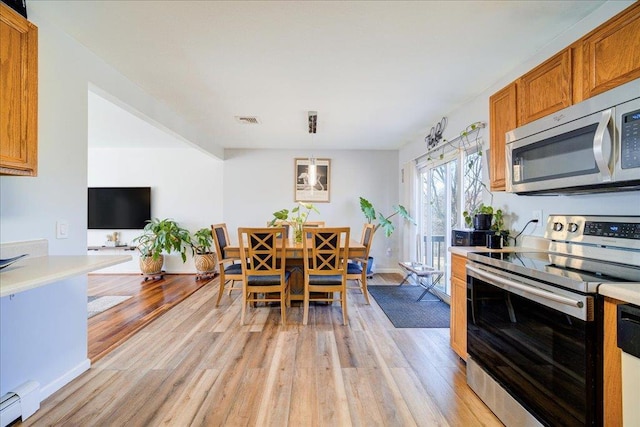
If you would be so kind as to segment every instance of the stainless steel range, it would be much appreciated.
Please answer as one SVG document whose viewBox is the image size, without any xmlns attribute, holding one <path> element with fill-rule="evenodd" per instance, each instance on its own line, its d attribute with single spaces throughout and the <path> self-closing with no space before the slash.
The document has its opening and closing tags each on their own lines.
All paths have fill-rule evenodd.
<svg viewBox="0 0 640 427">
<path fill-rule="evenodd" d="M 494 253 L 469 253 L 467 266 L 468 310 L 468 342 L 467 383 L 507 426 L 540 425 L 564 425 L 569 426 L 602 425 L 602 299 L 596 293 L 601 283 L 630 282 L 640 282 L 640 216 L 604 216 L 550 215 L 544 236 L 550 241 L 548 252 Z"/>
</svg>

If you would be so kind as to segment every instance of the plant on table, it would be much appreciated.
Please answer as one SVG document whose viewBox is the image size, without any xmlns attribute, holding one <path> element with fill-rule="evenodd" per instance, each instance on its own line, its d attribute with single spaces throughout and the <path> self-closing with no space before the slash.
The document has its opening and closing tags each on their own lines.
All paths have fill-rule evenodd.
<svg viewBox="0 0 640 427">
<path fill-rule="evenodd" d="M 300 203 L 290 211 L 285 209 L 272 213 L 274 217 L 269 224 L 269 226 L 275 226 L 279 222 L 286 222 L 293 230 L 295 242 L 301 242 L 303 234 L 302 230 L 311 212 L 315 212 L 319 214 L 319 212 L 312 203 Z"/>
<path fill-rule="evenodd" d="M 404 206 L 400 205 L 393 206 L 394 212 L 389 215 L 384 215 L 379 210 L 376 214 L 376 210 L 370 202 L 362 197 L 360 197 L 360 207 L 368 223 L 372 223 L 374 221 L 378 220 L 374 230 L 376 232 L 379 228 L 383 228 L 387 237 L 391 236 L 395 228 L 390 219 L 396 215 L 399 215 L 406 220 L 415 224 L 415 220 L 410 216 L 407 210 Z"/>
</svg>

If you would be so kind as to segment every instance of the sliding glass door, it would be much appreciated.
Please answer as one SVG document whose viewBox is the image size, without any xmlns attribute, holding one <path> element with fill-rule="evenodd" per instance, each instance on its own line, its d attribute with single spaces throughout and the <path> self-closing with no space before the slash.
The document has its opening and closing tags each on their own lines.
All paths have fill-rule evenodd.
<svg viewBox="0 0 640 427">
<path fill-rule="evenodd" d="M 457 219 L 460 215 L 458 211 L 458 190 L 459 158 L 453 158 L 431 165 L 420 170 L 421 195 L 420 196 L 422 211 L 420 217 L 421 240 L 420 245 L 421 261 L 446 273 L 435 288 L 442 292 L 449 295 L 449 256 L 448 249 L 451 238 L 451 228 L 457 225 Z"/>
<path fill-rule="evenodd" d="M 436 161 L 428 161 L 418 166 L 420 212 L 418 216 L 419 240 L 419 258 L 421 262 L 443 271 L 444 275 L 439 282 L 436 289 L 446 295 L 450 295 L 450 254 L 449 250 L 453 228 L 463 228 L 462 211 L 471 209 L 480 203 L 482 194 L 482 184 L 481 180 L 482 168 L 481 156 L 476 152 L 466 153 L 460 149 Z"/>
</svg>

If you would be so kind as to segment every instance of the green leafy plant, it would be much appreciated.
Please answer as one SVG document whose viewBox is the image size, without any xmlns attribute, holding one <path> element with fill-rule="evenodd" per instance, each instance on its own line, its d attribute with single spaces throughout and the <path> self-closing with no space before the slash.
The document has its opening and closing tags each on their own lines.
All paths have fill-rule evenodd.
<svg viewBox="0 0 640 427">
<path fill-rule="evenodd" d="M 137 244 L 136 246 L 142 257 L 152 257 L 155 261 L 163 253 L 179 252 L 183 261 L 186 262 L 186 248 L 191 246 L 191 237 L 189 231 L 179 226 L 176 221 L 169 219 L 162 219 L 155 218 L 148 221 L 143 230 L 143 234 L 132 240 Z"/>
<path fill-rule="evenodd" d="M 401 205 L 393 206 L 394 212 L 387 216 L 376 210 L 373 206 L 367 199 L 360 197 L 360 207 L 368 222 L 371 223 L 377 220 L 378 222 L 375 227 L 374 231 L 376 231 L 380 228 L 383 228 L 387 237 L 391 236 L 396 227 L 393 224 L 390 220 L 393 216 L 398 215 L 407 220 L 415 224 L 415 220 L 410 216 L 406 208 Z"/>
<path fill-rule="evenodd" d="M 204 255 L 212 252 L 213 238 L 211 229 L 207 228 L 201 228 L 192 234 L 190 244 L 193 254 Z"/>
<path fill-rule="evenodd" d="M 294 232 L 295 240 L 299 242 L 302 238 L 302 229 L 308 218 L 311 212 L 315 212 L 319 214 L 319 212 L 312 203 L 300 203 L 290 211 L 286 209 L 281 210 L 273 213 L 274 217 L 269 224 L 269 226 L 277 225 L 278 222 L 285 222 L 290 225 Z"/>
<path fill-rule="evenodd" d="M 468 211 L 464 211 L 463 214 L 466 226 L 470 228 L 473 224 L 473 218 L 479 214 L 494 215 L 494 211 L 493 207 L 489 205 L 485 205 L 481 202 L 477 207 L 470 212 Z M 498 209 L 496 212 L 496 214 L 498 210 L 502 219 L 502 211 Z"/>
<path fill-rule="evenodd" d="M 496 235 L 501 234 L 503 237 L 504 246 L 508 246 L 508 238 L 510 234 L 509 230 L 505 228 L 504 212 L 500 209 L 495 209 L 490 205 L 481 204 L 471 212 L 465 211 L 463 213 L 464 220 L 468 228 L 471 228 L 473 224 L 473 219 L 476 215 L 481 214 L 492 215 L 492 219 L 490 228 Z"/>
</svg>

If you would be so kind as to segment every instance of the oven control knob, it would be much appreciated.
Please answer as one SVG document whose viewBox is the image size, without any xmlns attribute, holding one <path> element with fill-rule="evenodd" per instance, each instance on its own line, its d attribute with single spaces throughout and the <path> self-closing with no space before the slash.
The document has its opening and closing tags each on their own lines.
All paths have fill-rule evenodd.
<svg viewBox="0 0 640 427">
<path fill-rule="evenodd" d="M 578 224 L 574 223 L 569 223 L 568 227 L 568 231 L 574 233 L 572 232 L 576 232 L 578 229 Z"/>
<path fill-rule="evenodd" d="M 553 225 L 553 230 L 556 231 L 561 231 L 563 228 L 563 224 L 560 222 L 555 222 Z"/>
</svg>

